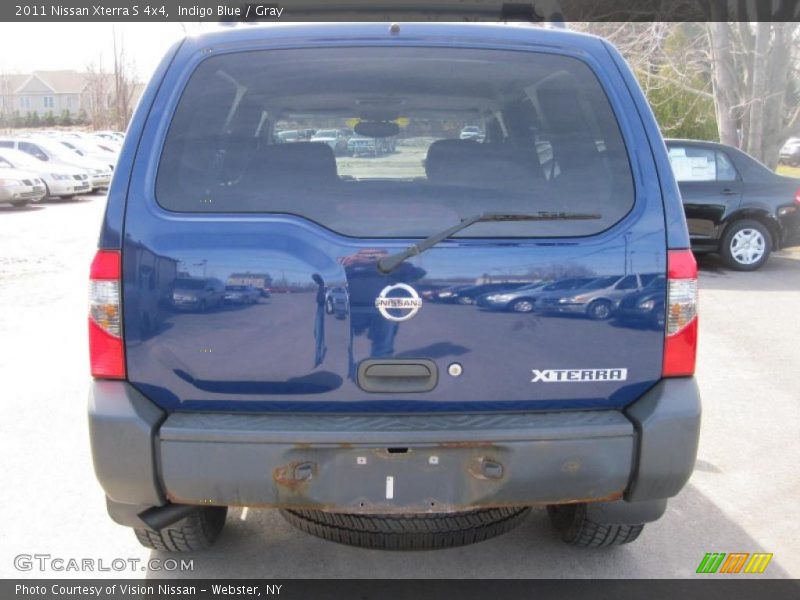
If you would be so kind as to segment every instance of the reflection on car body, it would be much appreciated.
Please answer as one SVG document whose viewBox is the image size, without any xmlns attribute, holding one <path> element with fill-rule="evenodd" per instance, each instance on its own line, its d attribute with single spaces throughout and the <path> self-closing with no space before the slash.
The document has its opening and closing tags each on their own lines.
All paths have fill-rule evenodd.
<svg viewBox="0 0 800 600">
<path fill-rule="evenodd" d="M 224 296 L 224 302 L 232 304 L 254 304 L 258 302 L 261 294 L 257 289 L 251 286 L 241 285 L 229 285 L 225 287 Z"/>
<path fill-rule="evenodd" d="M 666 281 L 664 275 L 657 275 L 643 289 L 629 293 L 619 301 L 614 315 L 616 323 L 620 325 L 635 328 L 644 327 L 659 330 L 663 330 L 665 323 L 665 309 Z"/>
<path fill-rule="evenodd" d="M 327 314 L 334 315 L 338 318 L 345 318 L 349 313 L 349 299 L 347 289 L 341 285 L 327 289 L 325 296 L 325 310 Z"/>
<path fill-rule="evenodd" d="M 537 306 L 538 311 L 544 313 L 556 313 L 577 314 L 589 317 L 594 320 L 605 320 L 611 317 L 620 299 L 632 291 L 637 291 L 654 279 L 656 275 L 615 275 L 596 278 L 583 284 L 569 289 L 569 293 L 549 296 L 541 299 Z"/>
<path fill-rule="evenodd" d="M 201 278 L 183 277 L 175 280 L 172 297 L 172 306 L 179 309 L 205 311 L 209 309 L 219 307 L 223 300 L 224 286 L 220 280 L 212 278 Z"/>
</svg>

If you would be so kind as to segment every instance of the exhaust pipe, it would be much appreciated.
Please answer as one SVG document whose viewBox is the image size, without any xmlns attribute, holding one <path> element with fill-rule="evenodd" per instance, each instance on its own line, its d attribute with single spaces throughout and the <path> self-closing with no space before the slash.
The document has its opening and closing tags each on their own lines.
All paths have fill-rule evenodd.
<svg viewBox="0 0 800 600">
<path fill-rule="evenodd" d="M 152 507 L 138 514 L 139 519 L 147 525 L 151 529 L 155 531 L 159 531 L 187 517 L 202 508 L 194 505 L 176 504 L 167 504 L 163 506 Z"/>
</svg>

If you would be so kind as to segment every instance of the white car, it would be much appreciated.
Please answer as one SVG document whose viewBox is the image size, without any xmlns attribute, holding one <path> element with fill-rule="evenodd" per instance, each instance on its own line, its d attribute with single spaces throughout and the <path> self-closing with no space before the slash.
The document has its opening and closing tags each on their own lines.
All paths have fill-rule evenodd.
<svg viewBox="0 0 800 600">
<path fill-rule="evenodd" d="M 117 161 L 118 153 L 106 145 L 100 145 L 93 140 L 89 139 L 73 138 L 66 139 L 62 138 L 56 138 L 58 142 L 70 150 L 83 157 L 107 163 L 112 172 Z"/>
<path fill-rule="evenodd" d="M 69 198 L 77 194 L 91 193 L 91 185 L 88 173 L 84 170 L 68 166 L 50 165 L 24 152 L 12 149 L 0 148 L 0 166 L 8 166 L 12 168 L 30 171 L 38 176 L 44 183 L 46 187 L 46 196 L 52 197 Z"/>
<path fill-rule="evenodd" d="M 31 155 L 40 160 L 54 165 L 75 167 L 86 170 L 89 174 L 91 187 L 93 191 L 99 188 L 107 188 L 110 184 L 112 173 L 107 163 L 78 155 L 56 140 L 48 138 L 6 138 L 0 139 L 0 148 L 16 149 Z"/>
<path fill-rule="evenodd" d="M 46 193 L 45 183 L 33 173 L 26 171 L 15 169 L 0 161 L 0 203 L 7 203 L 18 208 L 32 202 L 37 202 L 43 199 Z"/>
</svg>

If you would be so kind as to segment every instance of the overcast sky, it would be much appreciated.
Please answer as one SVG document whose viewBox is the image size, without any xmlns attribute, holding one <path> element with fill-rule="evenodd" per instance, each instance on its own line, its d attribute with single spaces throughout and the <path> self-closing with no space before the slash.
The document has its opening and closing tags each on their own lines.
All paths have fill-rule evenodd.
<svg viewBox="0 0 800 600">
<path fill-rule="evenodd" d="M 106 69 L 111 70 L 113 55 L 112 45 L 113 41 L 112 26 L 124 37 L 126 52 L 133 60 L 139 80 L 146 81 L 158 63 L 164 53 L 175 40 L 185 34 L 181 23 L 13 23 L 0 23 L 0 73 L 23 73 L 35 70 L 56 70 L 69 69 L 82 70 L 90 62 L 98 62 L 101 56 Z M 192 33 L 214 27 L 214 24 L 185 23 L 186 33 Z"/>
</svg>

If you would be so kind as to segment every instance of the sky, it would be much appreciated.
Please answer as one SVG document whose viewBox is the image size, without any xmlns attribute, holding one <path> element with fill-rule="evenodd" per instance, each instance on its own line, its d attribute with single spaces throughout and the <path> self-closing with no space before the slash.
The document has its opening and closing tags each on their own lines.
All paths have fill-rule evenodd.
<svg viewBox="0 0 800 600">
<path fill-rule="evenodd" d="M 36 70 L 53 70 L 72 69 L 82 71 L 88 63 L 98 63 L 101 59 L 106 70 L 110 71 L 113 63 L 113 30 L 123 37 L 127 54 L 131 57 L 139 80 L 146 82 L 163 55 L 173 42 L 186 34 L 202 31 L 203 27 L 210 28 L 212 24 L 189 23 L 14 23 L 0 23 L 0 73 L 24 73 Z"/>
</svg>

